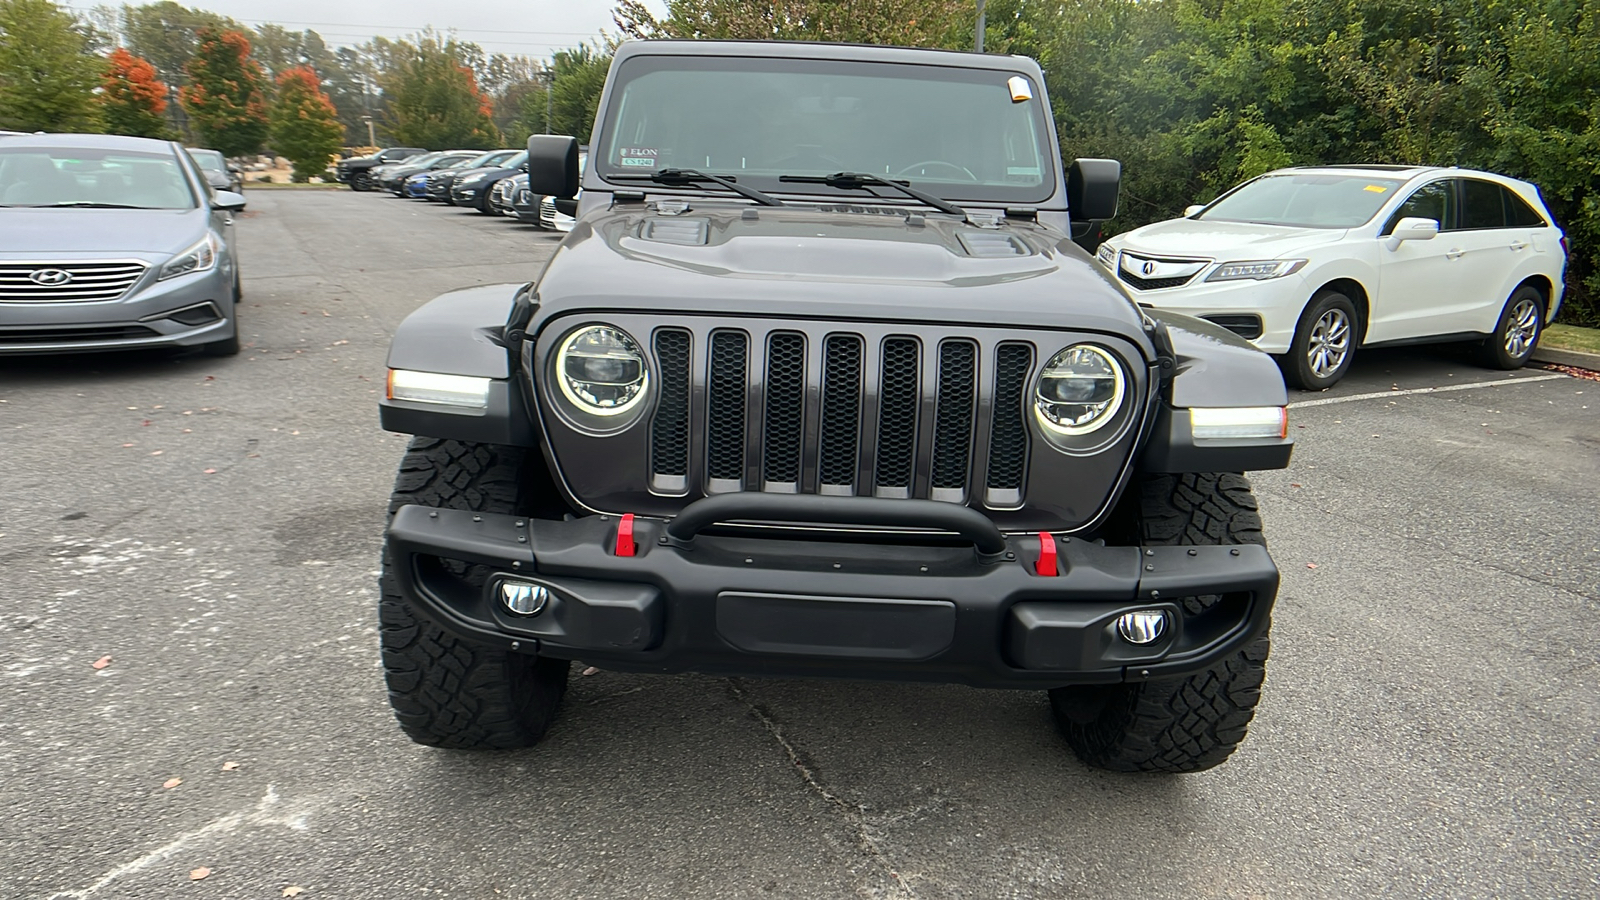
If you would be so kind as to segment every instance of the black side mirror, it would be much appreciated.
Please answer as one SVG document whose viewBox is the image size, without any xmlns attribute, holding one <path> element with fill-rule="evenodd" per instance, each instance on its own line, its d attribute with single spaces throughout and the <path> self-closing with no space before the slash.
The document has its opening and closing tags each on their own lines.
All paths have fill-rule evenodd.
<svg viewBox="0 0 1600 900">
<path fill-rule="evenodd" d="M 1077 159 L 1070 166 L 1067 173 L 1067 187 L 1069 214 L 1073 221 L 1102 221 L 1112 219 L 1117 213 L 1120 188 L 1121 165 L 1119 161 L 1106 159 Z"/>
<path fill-rule="evenodd" d="M 575 196 L 579 188 L 579 145 L 576 138 L 569 136 L 545 135 L 534 135 L 527 138 L 529 186 L 533 193 L 546 195 L 558 198 L 570 198 Z"/>
</svg>

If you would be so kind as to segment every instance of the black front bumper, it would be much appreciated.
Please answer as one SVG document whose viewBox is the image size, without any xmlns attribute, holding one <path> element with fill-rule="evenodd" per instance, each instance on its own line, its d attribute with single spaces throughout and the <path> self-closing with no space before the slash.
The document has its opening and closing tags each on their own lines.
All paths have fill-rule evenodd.
<svg viewBox="0 0 1600 900">
<path fill-rule="evenodd" d="M 479 642 L 626 671 L 836 677 L 1037 689 L 1077 683 L 1106 683 L 1181 675 L 1208 667 L 1231 654 L 1267 628 L 1279 575 L 1264 546 L 1110 547 L 1058 537 L 1058 576 L 1036 575 L 1041 545 L 1038 535 L 1008 536 L 998 553 L 932 541 L 886 544 L 869 532 L 814 531 L 822 540 L 744 536 L 729 528 L 681 539 L 668 534 L 667 522 L 636 520 L 634 556 L 616 555 L 618 518 L 596 517 L 562 522 L 407 505 L 395 514 L 388 531 L 389 560 L 404 598 L 450 632 Z M 1142 647 L 1119 638 L 1115 623 L 1123 612 L 1166 609 L 1170 625 L 1163 639 Z M 549 590 L 549 603 L 536 616 L 517 616 L 497 602 L 502 580 L 533 582 Z M 487 566 L 488 579 L 459 577 L 441 558 Z M 1221 596 L 1206 606 L 1191 598 Z"/>
</svg>

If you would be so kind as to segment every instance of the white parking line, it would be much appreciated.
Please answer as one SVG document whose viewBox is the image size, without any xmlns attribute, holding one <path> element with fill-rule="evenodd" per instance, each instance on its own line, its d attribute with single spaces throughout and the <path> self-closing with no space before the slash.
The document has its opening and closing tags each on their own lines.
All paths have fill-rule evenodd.
<svg viewBox="0 0 1600 900">
<path fill-rule="evenodd" d="M 1563 374 L 1552 374 L 1538 376 L 1514 378 L 1498 381 L 1491 381 L 1401 390 L 1392 390 L 1321 399 L 1293 402 L 1288 405 L 1290 409 L 1313 407 L 1364 400 L 1446 392 L 1552 380 L 1571 377 Z"/>
</svg>

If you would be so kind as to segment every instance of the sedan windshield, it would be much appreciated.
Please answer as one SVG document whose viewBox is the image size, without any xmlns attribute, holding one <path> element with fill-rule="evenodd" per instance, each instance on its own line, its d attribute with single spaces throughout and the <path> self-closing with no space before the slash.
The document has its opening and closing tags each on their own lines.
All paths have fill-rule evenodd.
<svg viewBox="0 0 1600 900">
<path fill-rule="evenodd" d="M 1340 174 L 1291 173 L 1264 176 L 1241 186 L 1217 200 L 1193 218 L 1204 220 L 1315 228 L 1353 228 L 1370 220 L 1403 183 L 1399 180 Z"/>
<path fill-rule="evenodd" d="M 861 188 L 809 183 L 803 189 L 779 176 L 825 176 L 848 171 L 899 180 L 946 199 L 1025 203 L 1049 200 L 1055 189 L 1049 126 L 1037 86 L 1024 74 L 992 69 L 795 59 L 641 56 L 628 59 L 616 74 L 596 156 L 597 172 L 603 177 L 680 168 L 728 178 L 765 192 L 841 193 L 867 197 Z M 899 197 L 881 186 L 867 191 Z"/>
<path fill-rule="evenodd" d="M 224 158 L 219 151 L 213 150 L 188 148 L 188 152 L 203 171 L 226 173 L 227 167 Z"/>
<path fill-rule="evenodd" d="M 0 205 L 11 207 L 112 207 L 158 209 L 192 209 L 197 201 L 176 158 L 169 155 L 110 150 L 32 147 L 0 150 Z"/>
</svg>

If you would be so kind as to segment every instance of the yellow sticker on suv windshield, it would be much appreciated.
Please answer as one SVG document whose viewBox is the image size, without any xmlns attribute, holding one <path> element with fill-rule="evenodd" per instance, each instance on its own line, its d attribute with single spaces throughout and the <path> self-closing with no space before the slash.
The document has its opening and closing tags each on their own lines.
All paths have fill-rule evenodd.
<svg viewBox="0 0 1600 900">
<path fill-rule="evenodd" d="M 1377 193 L 1382 193 L 1386 192 L 1388 188 L 1380 185 L 1367 185 L 1364 189 L 1365 191 Z"/>
</svg>

